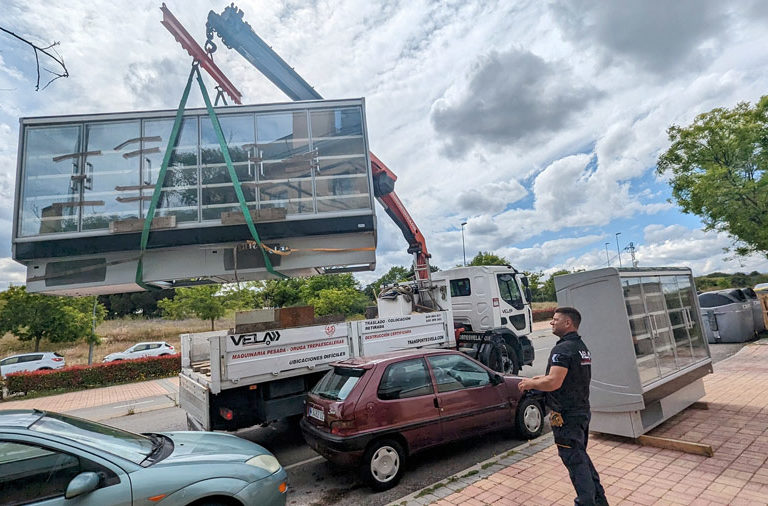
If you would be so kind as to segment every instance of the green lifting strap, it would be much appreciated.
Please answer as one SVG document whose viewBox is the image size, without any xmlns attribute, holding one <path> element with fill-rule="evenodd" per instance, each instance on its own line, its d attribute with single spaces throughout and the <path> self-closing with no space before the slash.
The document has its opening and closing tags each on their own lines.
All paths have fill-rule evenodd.
<svg viewBox="0 0 768 506">
<path fill-rule="evenodd" d="M 209 116 L 217 136 L 224 159 L 238 199 L 239 204 L 249 230 L 253 238 L 258 245 L 262 253 L 265 263 L 266 268 L 268 272 L 283 279 L 287 279 L 289 277 L 274 270 L 268 255 L 264 248 L 257 232 L 245 200 L 239 180 L 233 165 L 220 123 L 211 103 L 205 86 L 198 69 L 195 67 L 197 78 Z"/>
<path fill-rule="evenodd" d="M 205 87 L 196 64 L 193 64 L 177 112 L 162 164 L 158 176 L 150 206 L 145 220 L 141 236 L 140 249 L 135 281 L 137 285 L 147 290 L 153 290 L 158 288 L 143 283 L 143 257 L 145 253 L 152 221 L 154 217 L 167 170 L 177 139 L 183 119 L 183 114 L 190 90 L 193 76 L 196 75 L 210 117 L 218 138 L 226 164 L 236 192 L 240 206 L 251 234 L 259 246 L 263 254 L 267 271 L 281 278 L 288 278 L 283 274 L 275 271 L 267 254 L 263 248 L 244 199 L 241 187 L 233 166 L 220 124 L 211 104 Z"/>
</svg>

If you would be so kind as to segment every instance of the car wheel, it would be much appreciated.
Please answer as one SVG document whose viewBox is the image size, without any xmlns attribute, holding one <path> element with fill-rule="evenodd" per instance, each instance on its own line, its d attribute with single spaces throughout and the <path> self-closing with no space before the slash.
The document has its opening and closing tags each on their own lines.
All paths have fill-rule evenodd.
<svg viewBox="0 0 768 506">
<path fill-rule="evenodd" d="M 519 435 L 525 439 L 533 439 L 541 434 L 543 426 L 543 413 L 541 405 L 536 400 L 529 398 L 524 398 L 519 402 L 516 414 L 516 428 Z"/>
<path fill-rule="evenodd" d="M 364 455 L 363 465 L 361 470 L 363 479 L 376 491 L 382 491 L 394 487 L 399 481 L 403 473 L 404 461 L 404 451 L 402 447 L 398 442 L 388 439 L 382 439 L 372 443 L 366 451 Z"/>
<path fill-rule="evenodd" d="M 37 370 L 52 370 L 52 368 L 48 367 L 42 367 Z"/>
</svg>

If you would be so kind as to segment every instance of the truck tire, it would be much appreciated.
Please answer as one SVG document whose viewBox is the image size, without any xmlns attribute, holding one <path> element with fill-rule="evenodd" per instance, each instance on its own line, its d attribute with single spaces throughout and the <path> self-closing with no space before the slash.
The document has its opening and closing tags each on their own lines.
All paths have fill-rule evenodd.
<svg viewBox="0 0 768 506">
<path fill-rule="evenodd" d="M 505 344 L 506 349 L 509 357 L 510 365 L 508 374 L 518 375 L 521 368 L 520 364 L 521 360 L 514 348 L 508 344 Z"/>
<path fill-rule="evenodd" d="M 525 439 L 532 439 L 537 437 L 541 434 L 544 422 L 544 415 L 541 404 L 537 401 L 531 398 L 523 398 L 518 405 L 515 416 L 516 428 L 518 434 Z"/>
<path fill-rule="evenodd" d="M 372 443 L 365 452 L 361 467 L 361 472 L 363 480 L 369 484 L 371 488 L 377 491 L 383 491 L 394 487 L 399 481 L 404 471 L 404 464 L 405 454 L 403 448 L 397 441 L 390 439 L 380 439 Z"/>
</svg>

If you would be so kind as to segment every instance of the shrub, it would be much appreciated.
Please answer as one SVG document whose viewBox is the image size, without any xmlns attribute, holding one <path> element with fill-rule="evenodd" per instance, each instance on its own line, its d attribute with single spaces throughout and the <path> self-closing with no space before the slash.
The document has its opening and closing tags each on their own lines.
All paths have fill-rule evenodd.
<svg viewBox="0 0 768 506">
<path fill-rule="evenodd" d="M 545 321 L 550 319 L 554 316 L 555 306 L 550 308 L 542 309 L 535 309 L 532 311 L 533 317 L 533 321 L 536 322 L 541 321 Z"/>
<path fill-rule="evenodd" d="M 177 375 L 180 371 L 181 360 L 179 354 L 170 356 L 152 357 L 127 361 L 119 361 L 88 366 L 79 365 L 56 370 L 50 370 L 16 373 L 8 375 L 5 380 L 9 396 L 20 393 L 52 391 L 64 389 L 69 390 L 79 390 L 167 377 Z"/>
</svg>

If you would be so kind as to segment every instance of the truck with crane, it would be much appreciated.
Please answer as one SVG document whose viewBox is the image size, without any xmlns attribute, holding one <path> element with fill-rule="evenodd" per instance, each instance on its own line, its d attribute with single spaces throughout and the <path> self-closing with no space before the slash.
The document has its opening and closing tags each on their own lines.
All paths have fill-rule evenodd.
<svg viewBox="0 0 768 506">
<path fill-rule="evenodd" d="M 208 430 L 232 430 L 303 414 L 305 395 L 332 364 L 346 358 L 416 347 L 448 347 L 457 348 L 501 373 L 517 374 L 523 365 L 533 365 L 534 351 L 528 336 L 532 331 L 531 293 L 526 275 L 509 266 L 462 267 L 432 273 L 426 240 L 394 190 L 396 175 L 374 154 L 370 153 L 374 196 L 404 235 L 413 258 L 414 280 L 384 287 L 377 297 L 378 316 L 373 319 L 280 327 L 274 310 L 263 310 L 242 315 L 246 322 L 229 331 L 182 335 L 182 370 L 180 374 L 180 406 L 186 410 L 189 428 Z M 225 93 L 240 104 L 240 93 L 213 62 L 212 54 L 217 50 L 213 38 L 216 33 L 227 48 L 234 49 L 295 101 L 321 100 L 322 96 L 260 38 L 243 19 L 243 12 L 231 4 L 220 14 L 211 11 L 208 16 L 206 49 L 202 50 L 163 4 L 163 23 L 179 42 L 219 84 L 219 95 Z M 262 324 L 253 325 L 254 318 Z"/>
</svg>

